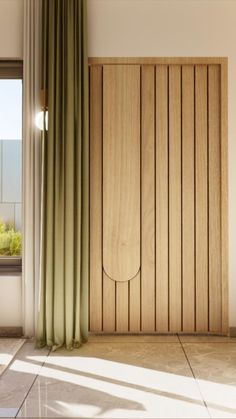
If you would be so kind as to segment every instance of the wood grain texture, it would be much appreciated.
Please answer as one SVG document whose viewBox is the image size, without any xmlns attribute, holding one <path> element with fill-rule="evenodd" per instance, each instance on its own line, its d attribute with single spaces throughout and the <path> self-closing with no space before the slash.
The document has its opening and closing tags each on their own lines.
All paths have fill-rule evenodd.
<svg viewBox="0 0 236 419">
<path fill-rule="evenodd" d="M 155 72 L 153 66 L 142 66 L 142 72 L 141 83 L 142 89 L 141 93 L 142 101 L 142 115 L 141 156 L 142 166 L 141 171 L 142 189 L 142 212 L 141 217 L 142 239 L 141 243 L 142 289 L 142 330 L 151 332 L 155 331 L 155 181 L 154 183 L 155 175 Z"/>
<path fill-rule="evenodd" d="M 129 289 L 128 291 L 129 285 L 129 281 L 125 282 L 116 282 L 116 331 L 120 333 L 124 332 L 128 332 L 129 328 Z"/>
<path fill-rule="evenodd" d="M 229 314 L 228 310 L 229 306 L 228 301 L 228 140 L 227 142 L 228 134 L 227 124 L 228 118 L 228 69 L 227 62 L 221 64 L 221 78 L 220 82 L 221 90 L 221 260 L 222 268 L 221 266 L 222 280 L 222 331 L 225 335 L 229 333 L 229 329 L 228 325 L 229 319 Z"/>
<path fill-rule="evenodd" d="M 127 281 L 136 276 L 140 268 L 140 66 L 120 66 L 106 66 L 103 71 L 103 147 L 103 268 L 109 277 L 117 281 Z"/>
<path fill-rule="evenodd" d="M 195 245 L 194 247 L 195 239 L 194 223 L 195 213 L 194 190 L 195 185 L 194 172 L 195 163 L 194 162 L 194 89 L 194 67 L 190 65 L 182 67 L 182 257 L 183 269 L 182 273 L 183 289 L 183 330 L 186 332 L 191 332 L 195 330 Z"/>
<path fill-rule="evenodd" d="M 221 189 L 220 184 L 221 180 L 220 159 L 220 67 L 217 65 L 210 65 L 208 71 L 208 87 L 209 95 L 208 100 L 209 114 L 208 118 L 209 128 L 209 209 L 209 298 L 209 330 L 213 332 L 220 332 L 222 327 L 222 301 L 221 294 L 222 290 L 221 279 Z"/>
<path fill-rule="evenodd" d="M 228 231 L 227 188 L 227 60 L 215 58 L 204 59 L 160 58 L 107 58 L 103 68 L 98 64 L 101 59 L 95 59 L 90 66 L 90 192 L 91 202 L 90 225 L 90 330 L 94 332 L 116 333 L 164 333 L 168 332 L 203 333 L 228 333 Z M 112 280 L 106 273 L 106 261 L 109 266 L 119 274 Z M 106 258 L 102 258 L 105 229 L 108 236 Z M 107 75 L 102 90 L 102 73 Z M 106 96 L 104 107 L 101 106 L 103 95 Z M 132 271 L 133 279 L 126 277 Z M 106 225 L 102 230 L 102 218 Z M 139 175 L 134 179 L 134 172 Z M 102 276 L 102 262 L 104 269 Z"/>
<path fill-rule="evenodd" d="M 196 332 L 208 332 L 208 157 L 208 124 L 207 93 L 207 66 L 196 66 L 195 73 L 195 121 L 196 125 L 195 129 L 196 133 L 195 144 L 195 180 L 196 188 L 195 195 L 196 217 Z"/>
<path fill-rule="evenodd" d="M 140 272 L 139 272 L 136 277 L 131 280 L 128 282 L 129 290 L 129 331 L 132 333 L 136 333 L 141 331 L 141 276 Z"/>
<path fill-rule="evenodd" d="M 170 66 L 169 69 L 169 300 L 170 332 L 176 332 L 181 331 L 182 326 L 181 324 L 182 292 L 181 252 L 181 226 L 182 220 L 181 211 L 181 66 Z"/>
<path fill-rule="evenodd" d="M 102 331 L 102 66 L 93 66 L 90 70 L 90 306 L 90 331 Z"/>
<path fill-rule="evenodd" d="M 169 292 L 168 271 L 168 184 L 168 66 L 161 65 L 156 67 L 156 328 L 158 332 L 164 332 L 168 331 L 169 315 L 169 305 L 168 296 Z"/>
<path fill-rule="evenodd" d="M 104 271 L 103 274 L 103 331 L 113 333 L 116 329 L 116 285 L 115 281 L 114 281 L 107 277 L 107 276 Z"/>
</svg>

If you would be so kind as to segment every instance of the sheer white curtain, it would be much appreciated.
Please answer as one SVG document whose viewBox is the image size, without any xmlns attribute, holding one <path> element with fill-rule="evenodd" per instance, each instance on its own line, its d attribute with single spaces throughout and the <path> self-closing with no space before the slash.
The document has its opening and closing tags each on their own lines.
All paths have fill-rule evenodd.
<svg viewBox="0 0 236 419">
<path fill-rule="evenodd" d="M 25 336 L 30 337 L 35 336 L 35 327 L 36 323 L 39 277 L 40 228 L 40 211 L 41 201 L 40 197 L 41 181 L 41 135 L 34 122 L 35 115 L 40 108 L 40 73 L 41 51 L 41 21 L 42 17 L 41 13 L 42 7 L 41 0 L 24 0 L 24 49 L 23 58 L 24 62 L 23 85 L 23 193 L 23 270 L 22 274 L 23 318 L 23 328 Z"/>
</svg>

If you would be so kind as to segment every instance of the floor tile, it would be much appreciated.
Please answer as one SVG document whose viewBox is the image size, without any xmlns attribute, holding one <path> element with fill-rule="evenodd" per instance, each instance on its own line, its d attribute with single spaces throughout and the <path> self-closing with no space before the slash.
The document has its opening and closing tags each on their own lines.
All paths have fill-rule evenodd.
<svg viewBox="0 0 236 419">
<path fill-rule="evenodd" d="M 0 417 L 15 417 L 16 413 L 20 408 L 32 385 L 41 367 L 49 352 L 49 349 L 36 350 L 33 342 L 26 342 L 19 351 L 8 369 L 3 374 L 0 379 Z M 36 356 L 40 356 L 40 361 L 33 362 L 28 358 L 31 356 Z"/>
<path fill-rule="evenodd" d="M 40 372 L 18 416 L 23 417 L 62 417 L 133 418 L 208 418 L 209 414 L 205 407 L 192 373 L 180 344 L 162 343 L 94 343 L 85 344 L 81 349 L 70 351 L 60 350 L 50 354 Z M 34 363 L 43 361 L 40 356 L 33 356 L 29 359 Z"/>
<path fill-rule="evenodd" d="M 235 343 L 236 345 L 236 337 L 219 336 L 211 335 L 179 335 L 179 338 L 182 343 Z"/>
<path fill-rule="evenodd" d="M 7 366 L 8 366 L 24 343 L 25 341 L 24 339 L 12 338 L 0 338 L 0 375 L 6 370 Z"/>
<path fill-rule="evenodd" d="M 202 394 L 212 417 L 219 418 L 236 418 L 236 345 L 226 343 L 191 343 L 184 343 L 183 346 Z"/>
<path fill-rule="evenodd" d="M 13 418 L 17 415 L 18 409 L 16 408 L 0 408 L 0 418 Z"/>
</svg>

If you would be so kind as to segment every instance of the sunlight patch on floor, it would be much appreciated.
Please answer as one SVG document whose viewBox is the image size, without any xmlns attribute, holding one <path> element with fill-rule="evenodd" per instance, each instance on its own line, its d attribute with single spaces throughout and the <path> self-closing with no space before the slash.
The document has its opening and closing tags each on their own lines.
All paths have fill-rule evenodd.
<svg viewBox="0 0 236 419">
<path fill-rule="evenodd" d="M 0 341 L 0 377 L 3 372 L 4 372 L 15 356 L 24 343 L 25 341 L 24 339 L 10 338 L 1 338 Z"/>
<path fill-rule="evenodd" d="M 49 356 L 45 362 L 45 364 L 83 373 L 88 374 L 113 381 L 118 381 L 121 383 L 131 384 L 135 386 L 145 387 L 147 389 L 173 393 L 180 396 L 194 398 L 200 401 L 201 399 L 200 395 L 196 394 L 195 388 L 192 377 L 188 377 L 159 371 L 152 369 L 144 368 L 139 366 L 135 366 L 118 362 L 91 357 L 73 357 Z M 42 361 L 41 357 L 29 356 L 27 359 L 40 362 Z"/>
<path fill-rule="evenodd" d="M 8 354 L 0 353 L 0 366 L 4 366 L 10 363 L 13 357 L 13 356 Z"/>
<path fill-rule="evenodd" d="M 78 386 L 86 390 L 86 396 L 83 404 L 67 403 L 63 401 L 54 400 L 54 405 L 57 404 L 61 414 L 69 416 L 78 416 L 78 412 L 81 417 L 117 417 L 115 418 L 128 417 L 132 418 L 139 417 L 146 418 L 160 416 L 168 413 L 168 417 L 189 417 L 191 411 L 191 417 L 206 417 L 205 412 L 205 408 L 193 379 L 191 378 L 144 368 L 90 357 L 60 357 L 48 357 L 45 364 L 54 364 L 53 367 L 43 366 L 39 373 L 40 379 L 42 377 L 69 384 Z M 100 407 L 92 405 L 93 399 L 92 395 L 94 391 L 98 392 L 102 398 L 106 399 L 112 396 L 116 401 L 113 409 L 110 408 L 105 411 L 97 410 Z M 19 372 L 35 373 L 36 364 L 18 360 L 13 363 L 10 370 Z M 126 402 L 131 402 L 136 407 L 127 409 L 121 407 Z M 41 357 L 27 357 L 33 362 L 41 360 Z M 53 407 L 47 405 L 47 409 L 51 411 Z"/>
</svg>

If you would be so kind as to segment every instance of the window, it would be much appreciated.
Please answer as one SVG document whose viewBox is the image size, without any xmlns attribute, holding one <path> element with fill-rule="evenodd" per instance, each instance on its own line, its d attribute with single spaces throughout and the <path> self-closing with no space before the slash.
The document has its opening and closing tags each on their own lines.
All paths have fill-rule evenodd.
<svg viewBox="0 0 236 419">
<path fill-rule="evenodd" d="M 21 255 L 22 243 L 21 220 L 22 193 L 21 189 L 22 171 L 22 62 L 12 62 L 0 61 L 0 273 L 21 271 Z"/>
</svg>

